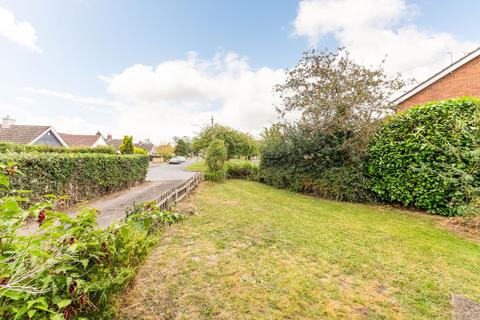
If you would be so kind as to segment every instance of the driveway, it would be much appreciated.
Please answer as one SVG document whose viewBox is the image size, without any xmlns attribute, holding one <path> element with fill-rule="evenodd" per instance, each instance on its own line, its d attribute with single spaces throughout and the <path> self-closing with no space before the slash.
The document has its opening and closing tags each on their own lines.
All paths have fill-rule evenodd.
<svg viewBox="0 0 480 320">
<path fill-rule="evenodd" d="M 195 174 L 194 172 L 185 171 L 185 168 L 189 165 L 197 161 L 195 160 L 188 160 L 187 162 L 180 164 L 176 165 L 164 164 L 155 165 L 149 168 L 147 176 L 147 181 L 182 181 L 187 180 Z"/>
</svg>

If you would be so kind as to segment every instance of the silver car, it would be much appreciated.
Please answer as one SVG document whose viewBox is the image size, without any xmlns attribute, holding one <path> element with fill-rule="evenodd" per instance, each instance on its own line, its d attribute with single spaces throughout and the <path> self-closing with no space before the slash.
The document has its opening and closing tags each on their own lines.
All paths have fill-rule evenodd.
<svg viewBox="0 0 480 320">
<path fill-rule="evenodd" d="M 182 159 L 181 161 L 180 157 L 174 157 L 169 160 L 169 164 L 180 164 L 182 163 Z"/>
</svg>

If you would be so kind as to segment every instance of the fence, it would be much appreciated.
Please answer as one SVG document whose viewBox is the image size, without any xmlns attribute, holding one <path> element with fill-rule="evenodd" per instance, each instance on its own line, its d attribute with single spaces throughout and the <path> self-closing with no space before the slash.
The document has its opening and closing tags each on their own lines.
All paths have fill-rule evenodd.
<svg viewBox="0 0 480 320">
<path fill-rule="evenodd" d="M 157 204 L 161 210 L 168 210 L 175 204 L 191 193 L 198 185 L 202 181 L 203 177 L 201 173 L 196 173 L 195 175 L 185 182 L 167 191 L 161 195 L 156 199 Z"/>
</svg>

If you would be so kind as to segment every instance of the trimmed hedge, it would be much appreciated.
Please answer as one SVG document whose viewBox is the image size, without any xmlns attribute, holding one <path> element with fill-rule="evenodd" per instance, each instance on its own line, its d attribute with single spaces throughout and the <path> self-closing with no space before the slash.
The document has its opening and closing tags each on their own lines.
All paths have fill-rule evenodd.
<svg viewBox="0 0 480 320">
<path fill-rule="evenodd" d="M 148 156 L 140 155 L 122 155 L 75 153 L 8 153 L 0 155 L 0 163 L 14 162 L 20 168 L 23 175 L 19 176 L 12 183 L 12 188 L 19 190 L 32 190 L 30 197 L 35 201 L 45 194 L 66 195 L 70 197 L 66 202 L 70 204 L 127 188 L 144 181 L 146 176 L 149 161 Z"/>
<path fill-rule="evenodd" d="M 69 148 L 61 147 L 56 147 L 45 145 L 26 145 L 7 143 L 0 143 L 0 153 L 15 152 L 19 153 L 28 152 L 51 153 L 93 153 L 112 154 L 116 154 L 115 148 L 108 146 L 98 146 L 93 148 L 87 147 L 67 147 Z"/>
<path fill-rule="evenodd" d="M 461 214 L 467 211 L 470 201 L 479 194 L 480 184 L 480 100 L 475 98 L 462 98 L 442 101 L 414 107 L 389 119 L 374 138 L 369 149 L 368 168 L 371 179 L 372 189 L 383 201 L 400 203 L 403 205 L 426 210 L 431 213 L 449 216 Z"/>
</svg>

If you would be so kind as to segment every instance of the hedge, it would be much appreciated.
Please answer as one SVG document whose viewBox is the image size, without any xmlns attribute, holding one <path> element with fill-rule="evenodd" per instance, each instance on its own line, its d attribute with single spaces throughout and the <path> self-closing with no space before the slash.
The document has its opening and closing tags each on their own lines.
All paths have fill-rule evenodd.
<svg viewBox="0 0 480 320">
<path fill-rule="evenodd" d="M 20 168 L 22 174 L 12 182 L 12 188 L 19 190 L 31 190 L 30 198 L 37 200 L 44 195 L 49 194 L 60 196 L 65 195 L 69 197 L 66 204 L 70 204 L 127 188 L 144 181 L 146 176 L 149 161 L 147 156 L 141 155 L 121 155 L 78 153 L 8 153 L 0 155 L 0 163 L 14 162 Z"/>
<path fill-rule="evenodd" d="M 480 100 L 475 98 L 460 98 L 447 100 L 414 107 L 389 119 L 374 138 L 369 149 L 368 170 L 371 177 L 372 190 L 384 201 L 400 203 L 403 205 L 425 210 L 431 213 L 449 216 L 461 214 L 466 212 L 472 199 L 478 196 L 480 185 Z"/>
<path fill-rule="evenodd" d="M 28 152 L 51 153 L 95 153 L 112 154 L 116 154 L 115 148 L 108 146 L 98 146 L 93 148 L 87 147 L 56 147 L 45 145 L 26 145 L 7 143 L 0 143 L 0 153 L 16 152 L 19 153 Z"/>
</svg>

